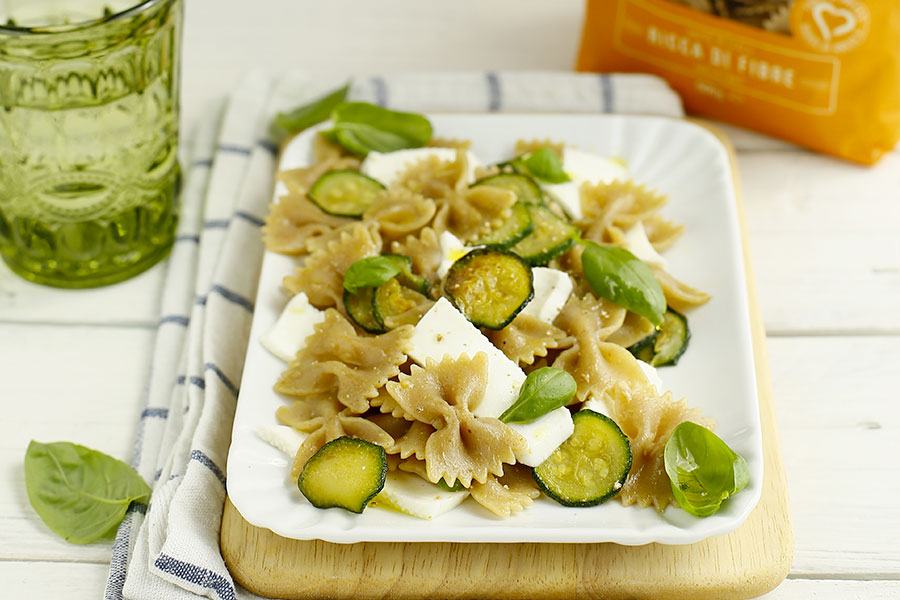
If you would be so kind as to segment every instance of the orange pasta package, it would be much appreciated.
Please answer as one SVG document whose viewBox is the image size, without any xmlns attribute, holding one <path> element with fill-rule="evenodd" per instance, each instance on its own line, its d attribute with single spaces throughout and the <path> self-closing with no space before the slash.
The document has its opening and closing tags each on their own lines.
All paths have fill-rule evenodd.
<svg viewBox="0 0 900 600">
<path fill-rule="evenodd" d="M 666 78 L 683 97 L 688 112 L 744 126 L 859 163 L 871 164 L 894 148 L 900 135 L 900 0 L 588 0 L 577 69 L 588 71 L 638 71 L 655 73 Z"/>
</svg>

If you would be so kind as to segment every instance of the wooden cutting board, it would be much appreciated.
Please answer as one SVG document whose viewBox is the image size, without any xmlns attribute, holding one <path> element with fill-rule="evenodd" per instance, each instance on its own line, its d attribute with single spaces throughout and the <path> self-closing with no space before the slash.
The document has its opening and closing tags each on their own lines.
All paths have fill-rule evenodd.
<svg viewBox="0 0 900 600">
<path fill-rule="evenodd" d="M 354 598 L 429 598 L 528 599 L 588 597 L 610 599 L 640 598 L 693 600 L 756 597 L 774 588 L 786 577 L 793 557 L 793 535 L 788 508 L 786 484 L 776 433 L 763 323 L 759 310 L 751 267 L 734 153 L 729 141 L 715 129 L 710 128 L 729 149 L 735 179 L 744 245 L 765 457 L 762 499 L 743 525 L 731 533 L 686 546 L 649 545 L 633 547 L 610 544 L 462 544 L 440 543 L 362 543 L 347 545 L 287 539 L 247 523 L 229 501 L 225 503 L 221 534 L 221 550 L 232 576 L 246 589 L 262 596 L 290 599 Z"/>
</svg>

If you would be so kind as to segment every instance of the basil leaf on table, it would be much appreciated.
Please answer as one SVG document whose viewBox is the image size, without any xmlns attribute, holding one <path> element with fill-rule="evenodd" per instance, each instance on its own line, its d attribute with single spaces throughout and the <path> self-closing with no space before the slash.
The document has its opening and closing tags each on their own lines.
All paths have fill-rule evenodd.
<svg viewBox="0 0 900 600">
<path fill-rule="evenodd" d="M 683 422 L 676 427 L 665 447 L 665 469 L 670 479 L 673 494 L 678 505 L 693 516 L 704 517 L 716 513 L 726 499 L 744 489 L 749 484 L 749 470 L 745 460 L 709 429 L 691 422 Z"/>
<path fill-rule="evenodd" d="M 658 326 L 662 323 L 666 307 L 666 300 L 661 287 L 649 266 L 626 249 L 613 246 L 602 246 L 593 242 L 584 242 L 585 247 L 581 260 L 585 277 L 596 295 L 603 297 L 649 320 L 653 325 Z"/>
<path fill-rule="evenodd" d="M 500 416 L 500 420 L 505 423 L 528 423 L 550 412 L 568 404 L 575 394 L 577 385 L 573 377 L 564 370 L 552 367 L 542 367 L 530 373 L 522 385 L 518 399 Z"/>
<path fill-rule="evenodd" d="M 515 170 L 545 182 L 555 184 L 564 183 L 571 180 L 570 176 L 564 171 L 561 158 L 552 148 L 544 147 L 518 157 L 512 161 L 512 165 Z"/>
<path fill-rule="evenodd" d="M 148 503 L 152 490 L 132 467 L 121 461 L 98 451 L 68 442 L 42 443 L 31 441 L 26 452 L 24 463 L 26 489 L 30 503 L 44 523 L 53 531 L 71 543 L 86 544 L 112 535 L 132 503 Z"/>
<path fill-rule="evenodd" d="M 350 82 L 343 86 L 326 94 L 309 103 L 289 111 L 278 113 L 274 118 L 270 130 L 271 135 L 278 142 L 292 135 L 328 119 L 335 108 L 344 102 L 349 91 Z"/>
<path fill-rule="evenodd" d="M 368 257 L 358 260 L 352 264 L 344 274 L 344 287 L 349 293 L 354 293 L 363 288 L 380 286 L 401 273 L 411 272 L 411 259 L 406 256 L 394 254 L 388 254 L 379 256 Z"/>
<path fill-rule="evenodd" d="M 432 137 L 432 127 L 430 121 L 421 114 L 392 111 L 370 103 L 355 102 L 341 104 L 335 108 L 332 114 L 333 126 L 331 133 L 338 142 L 351 152 L 363 156 L 367 155 L 369 151 L 387 152 L 424 146 Z"/>
</svg>

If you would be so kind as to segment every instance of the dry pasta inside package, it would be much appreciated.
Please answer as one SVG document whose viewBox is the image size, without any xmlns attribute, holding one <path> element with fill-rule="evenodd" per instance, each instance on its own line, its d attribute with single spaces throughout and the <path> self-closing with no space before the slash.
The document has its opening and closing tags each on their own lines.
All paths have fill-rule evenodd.
<svg viewBox="0 0 900 600">
<path fill-rule="evenodd" d="M 663 75 L 681 95 L 689 112 L 739 124 L 820 151 L 869 165 L 894 148 L 900 136 L 900 3 L 895 0 L 589 0 L 577 66 L 580 71 L 641 71 Z"/>
</svg>

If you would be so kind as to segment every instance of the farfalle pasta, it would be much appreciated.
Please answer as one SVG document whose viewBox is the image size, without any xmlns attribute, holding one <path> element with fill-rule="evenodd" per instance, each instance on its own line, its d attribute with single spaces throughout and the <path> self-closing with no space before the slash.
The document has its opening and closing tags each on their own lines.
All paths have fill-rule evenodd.
<svg viewBox="0 0 900 600">
<path fill-rule="evenodd" d="M 434 483 L 442 479 L 450 486 L 458 480 L 467 488 L 473 480 L 484 484 L 489 474 L 503 475 L 503 465 L 515 463 L 516 450 L 522 445 L 521 437 L 498 419 L 476 418 L 472 412 L 482 400 L 487 378 L 487 358 L 483 353 L 473 357 L 427 364 L 425 368 L 413 366 L 409 375 L 401 375 L 398 381 L 386 384 L 387 390 L 404 412 L 405 416 L 435 428 L 424 446 L 424 457 L 428 479 Z"/>
<path fill-rule="evenodd" d="M 507 518 L 527 509 L 544 495 L 566 506 L 591 506 L 616 496 L 622 503 L 664 509 L 674 500 L 663 460 L 666 443 L 681 422 L 709 423 L 698 412 L 660 388 L 653 364 L 674 364 L 689 340 L 685 312 L 703 304 L 710 296 L 673 278 L 661 254 L 683 234 L 683 227 L 663 216 L 666 196 L 628 179 L 622 161 L 592 156 L 552 140 L 519 140 L 513 160 L 481 166 L 467 141 L 432 139 L 428 147 L 391 153 L 374 153 L 361 162 L 332 138 L 316 136 L 313 165 L 281 174 L 290 191 L 272 206 L 264 233 L 268 249 L 299 258 L 295 272 L 283 280 L 287 293 L 305 296 L 314 325 L 283 332 L 300 338 L 295 358 L 284 369 L 274 389 L 286 399 L 275 418 L 305 436 L 292 462 L 291 474 L 310 503 L 319 501 L 302 474 L 325 453 L 344 452 L 378 462 L 386 472 L 382 491 L 372 490 L 375 506 L 433 519 L 468 498 L 487 518 Z M 656 281 L 664 315 L 597 285 L 584 256 L 606 249 L 639 263 L 646 281 Z M 545 407 L 533 399 L 569 379 L 573 383 L 564 400 Z M 566 160 L 575 156 L 583 164 L 603 166 L 603 179 L 565 171 Z M 613 433 L 605 442 L 590 441 L 594 428 Z M 612 454 L 577 458 L 592 451 Z"/>
</svg>

